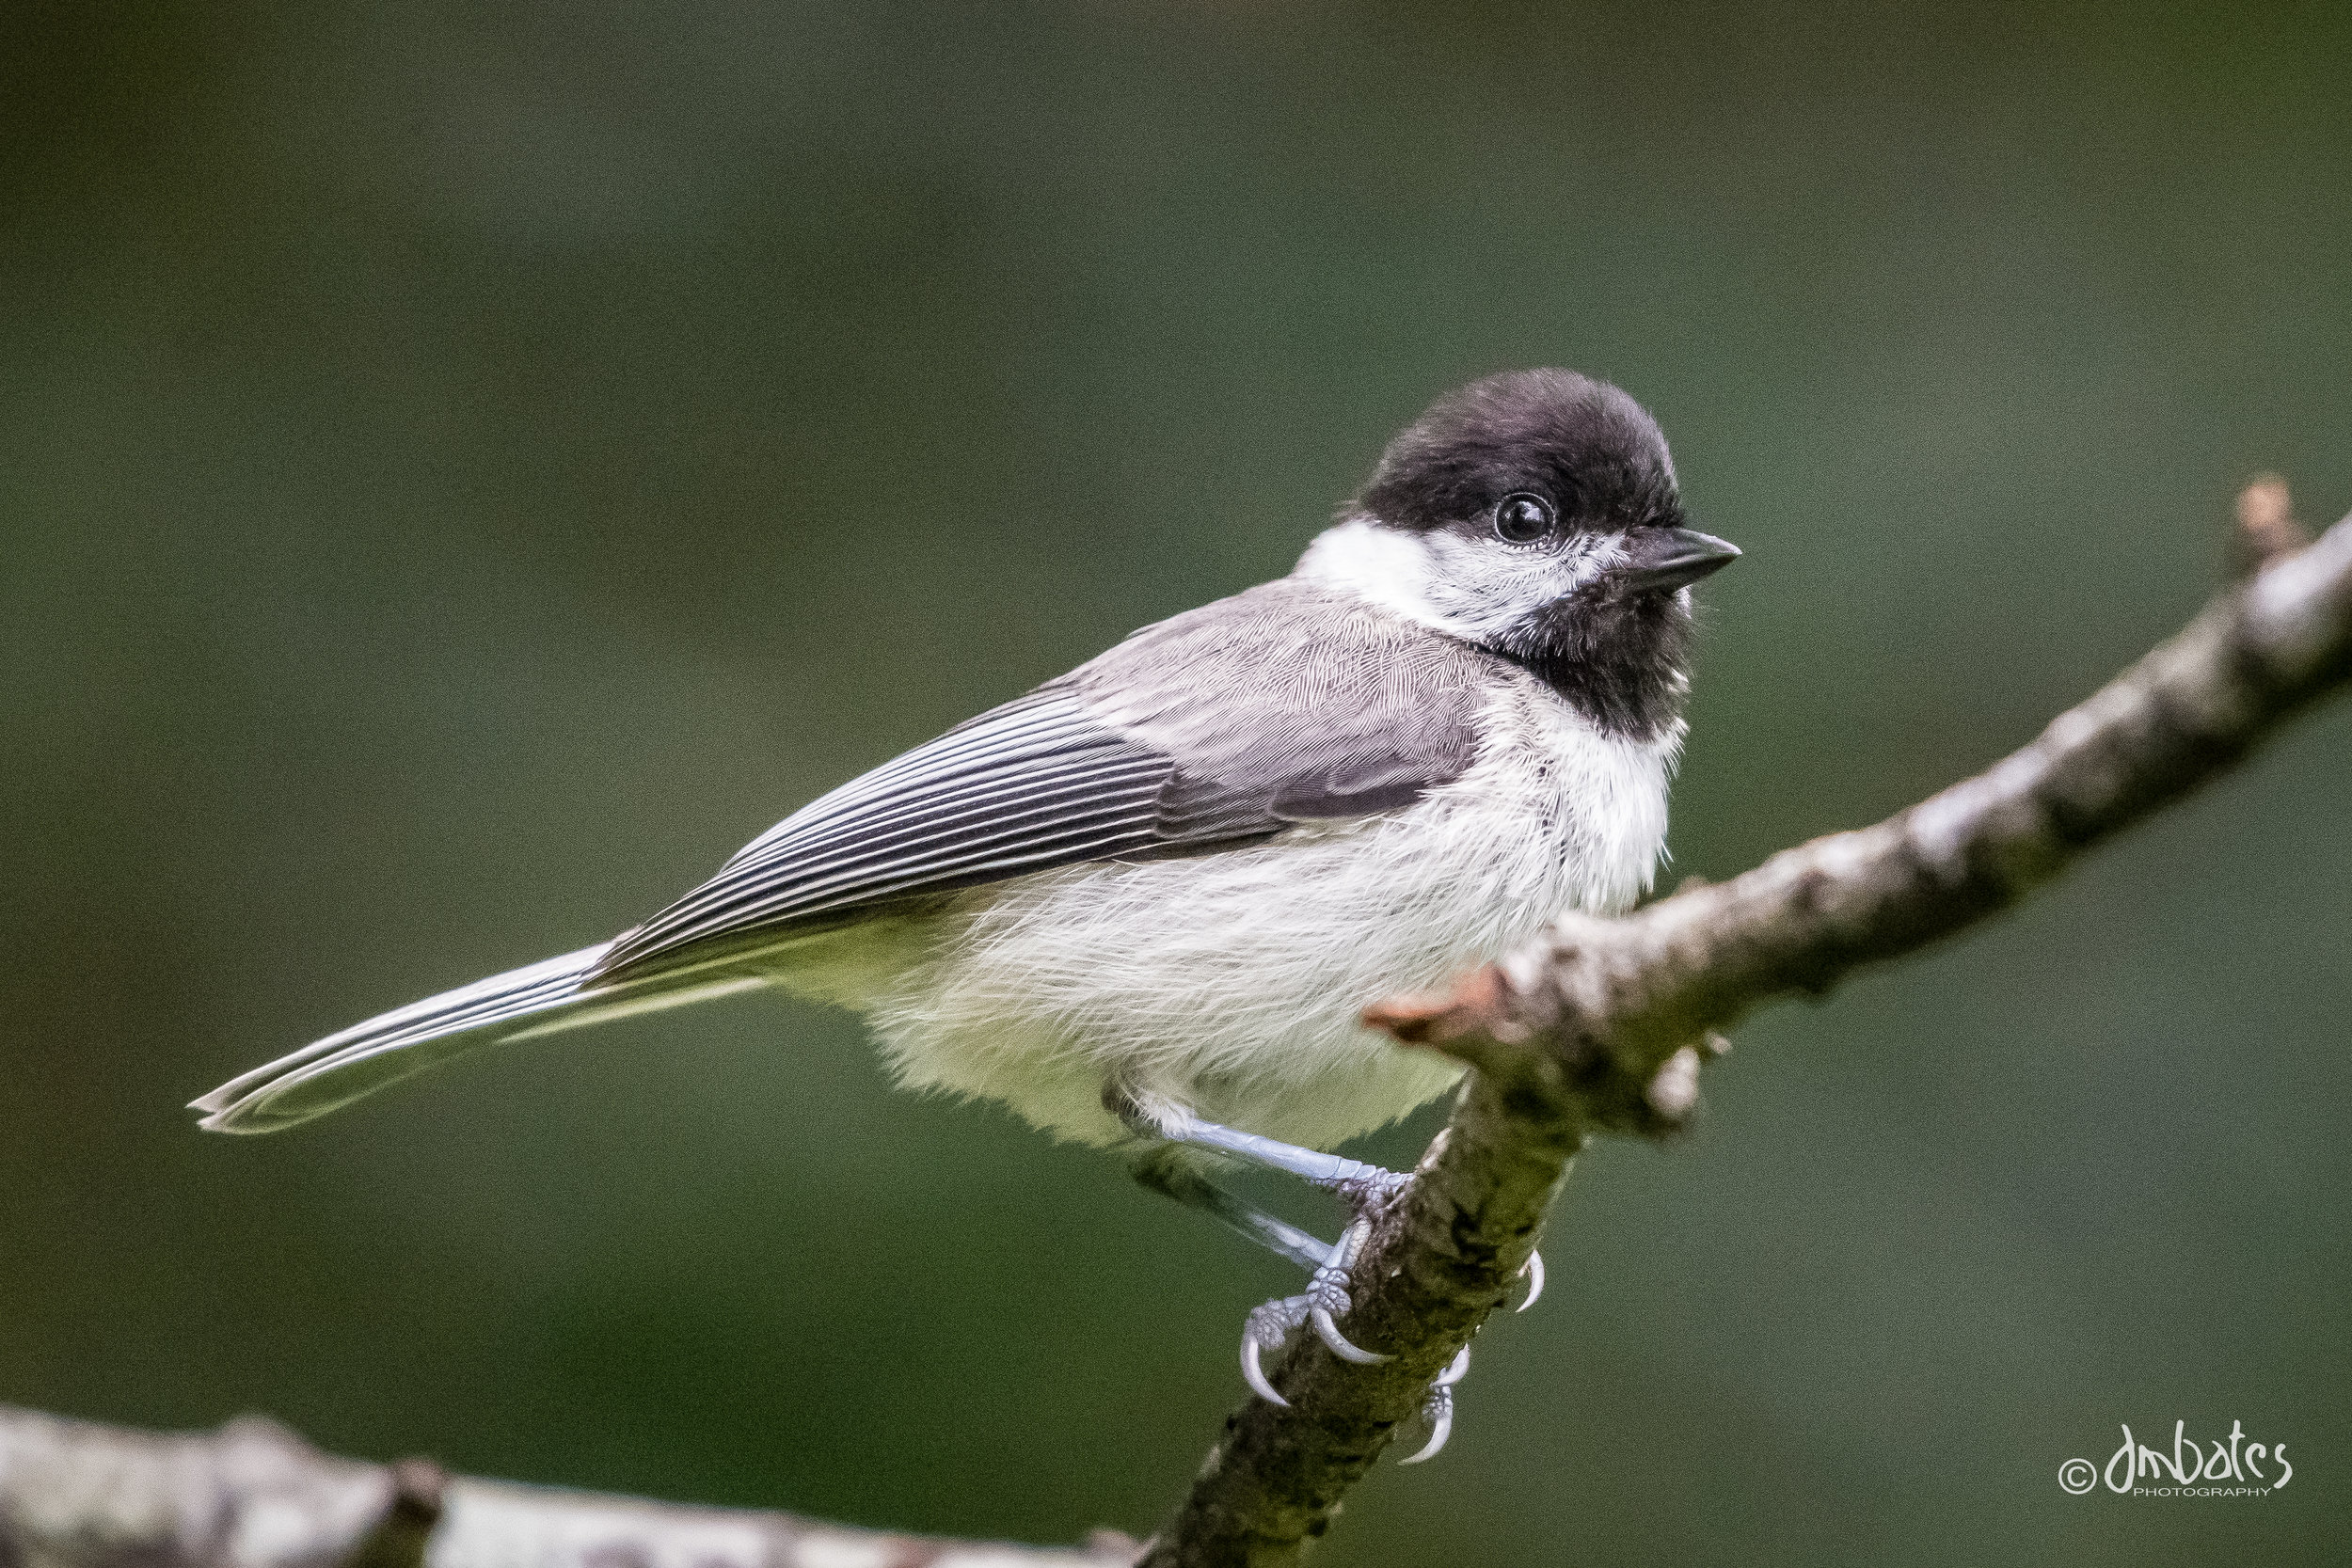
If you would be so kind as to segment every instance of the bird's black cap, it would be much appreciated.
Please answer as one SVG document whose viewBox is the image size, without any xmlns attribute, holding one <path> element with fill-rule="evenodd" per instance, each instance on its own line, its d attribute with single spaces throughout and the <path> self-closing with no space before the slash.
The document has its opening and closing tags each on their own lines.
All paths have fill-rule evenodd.
<svg viewBox="0 0 2352 1568">
<path fill-rule="evenodd" d="M 1619 388 L 1564 369 L 1537 369 L 1492 374 L 1446 395 L 1391 442 L 1372 477 L 1350 509 L 1397 528 L 1425 531 L 1479 518 L 1508 494 L 1532 491 L 1550 499 L 1568 527 L 1676 526 L 1681 519 L 1676 479 L 1664 438 L 1649 414 Z"/>
</svg>

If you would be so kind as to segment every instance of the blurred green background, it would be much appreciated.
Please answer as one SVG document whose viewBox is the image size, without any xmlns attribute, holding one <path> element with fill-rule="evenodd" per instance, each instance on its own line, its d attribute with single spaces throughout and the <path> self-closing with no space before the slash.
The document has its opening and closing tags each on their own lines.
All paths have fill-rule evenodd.
<svg viewBox="0 0 2352 1568">
<path fill-rule="evenodd" d="M 473 1061 L 283 1139 L 199 1137 L 179 1106 L 226 1076 L 383 1006 L 605 936 L 656 908 L 802 800 L 1157 618 L 1281 572 L 1396 428 L 1443 388 L 1498 367 L 1561 362 L 1620 380 L 1660 414 L 1697 517 L 1750 552 L 1716 582 L 1674 834 L 1677 870 L 1722 878 L 1804 836 L 1876 818 L 2007 750 L 2189 614 L 2215 585 L 2234 488 L 2278 467 L 2322 522 L 2352 504 L 2352 29 L 2342 8 L 1168 5 L 23 3 L 0 10 L 0 1401 L 155 1426 L 268 1410 L 333 1449 L 551 1481 L 1045 1542 L 1158 1521 L 1234 1402 L 1239 1320 L 1287 1271 L 999 1114 L 891 1095 L 850 1021 L 771 1003 L 694 1009 Z M 2351 1159 L 2352 705 L 2340 705 L 1995 929 L 1742 1029 L 1688 1142 L 1593 1153 L 1554 1218 L 1550 1299 L 1486 1336 L 1445 1461 L 1372 1477 L 1316 1560 L 2065 1564 L 2326 1560 L 2352 1530 Z M 2065 1497 L 2057 1467 L 2180 1420 L 2288 1445 L 2295 1482 L 2261 1502 Z M 1428 1117 L 1368 1149 L 1408 1160 Z"/>
</svg>

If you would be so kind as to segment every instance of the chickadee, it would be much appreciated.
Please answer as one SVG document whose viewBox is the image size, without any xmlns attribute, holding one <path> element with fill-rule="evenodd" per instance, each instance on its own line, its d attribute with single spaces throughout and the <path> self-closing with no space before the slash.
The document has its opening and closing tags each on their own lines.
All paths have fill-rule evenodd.
<svg viewBox="0 0 2352 1568">
<path fill-rule="evenodd" d="M 1686 524 L 1666 444 L 1651 417 L 1619 388 L 1563 370 L 1492 375 L 1441 399 L 1389 446 L 1368 483 L 1284 578 L 1144 628 L 1097 658 L 818 799 L 753 841 L 699 888 L 615 939 L 377 1016 L 236 1079 L 193 1103 L 209 1130 L 258 1133 L 294 1125 L 473 1048 L 769 987 L 863 1011 L 900 1084 L 999 1101 L 1048 1132 L 1124 1150 L 1141 1179 L 1313 1270 L 1310 1290 L 1252 1313 L 1243 1358 L 1252 1387 L 1279 1402 L 1258 1358 L 1308 1321 L 1338 1354 L 1371 1361 L 1336 1328 L 1368 1211 L 1403 1178 L 1320 1151 L 1401 1117 L 1455 1084 L 1459 1067 L 1374 1037 L 1358 1016 L 1374 1000 L 1437 985 L 1528 940 L 1563 911 L 1621 912 L 1649 888 L 1663 847 L 1668 782 L 1685 729 L 1693 584 L 1740 553 Z M 1288 1172 L 1343 1194 L 1359 1214 L 1334 1247 L 1245 1205 L 1210 1178 L 1236 1159 Z M 1432 1445 L 1442 1443 L 1457 1364 L 1431 1394 Z"/>
</svg>

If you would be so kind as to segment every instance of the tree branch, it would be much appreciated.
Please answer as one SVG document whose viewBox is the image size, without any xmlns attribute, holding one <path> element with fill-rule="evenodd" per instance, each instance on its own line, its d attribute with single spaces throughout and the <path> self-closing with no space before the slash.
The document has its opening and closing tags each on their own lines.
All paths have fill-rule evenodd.
<svg viewBox="0 0 2352 1568">
<path fill-rule="evenodd" d="M 2289 717 L 2352 676 L 2352 517 L 2305 547 L 2289 521 L 2283 486 L 2265 480 L 2240 500 L 2240 555 L 2257 574 L 2222 594 L 2194 622 L 2003 762 L 1871 828 L 1818 838 L 1722 885 L 1689 888 L 1621 920 L 1565 918 L 1533 947 L 1469 975 L 1444 996 L 1396 999 L 1370 1009 L 1366 1020 L 1405 1042 L 1442 1051 L 1472 1066 L 1454 1115 L 1380 1224 L 1351 1281 L 1350 1338 L 1395 1356 L 1376 1368 L 1342 1364 L 1312 1336 L 1301 1336 L 1272 1375 L 1289 1408 L 1253 1400 L 1232 1415 L 1184 1502 L 1147 1552 L 1148 1566 L 1286 1562 L 1326 1528 L 1340 1496 L 1365 1473 L 1435 1379 L 1496 1307 L 1534 1245 L 1543 1218 L 1575 1152 L 1598 1131 L 1661 1136 L 1678 1128 L 1695 1101 L 1700 1067 L 1725 1029 L 1760 1003 L 1794 994 L 1820 995 L 1859 967 L 1906 955 L 2004 910 L 2090 848 L 2233 766 Z"/>
<path fill-rule="evenodd" d="M 247 1417 L 209 1433 L 149 1433 L 0 1407 L 0 1564 L 11 1568 L 1108 1568 L 1132 1561 L 1136 1544 L 1106 1532 L 1084 1549 L 1055 1550 L 866 1531 L 776 1513 L 700 1508 L 446 1476 L 425 1460 L 383 1466 L 324 1455 L 275 1422 Z"/>
</svg>

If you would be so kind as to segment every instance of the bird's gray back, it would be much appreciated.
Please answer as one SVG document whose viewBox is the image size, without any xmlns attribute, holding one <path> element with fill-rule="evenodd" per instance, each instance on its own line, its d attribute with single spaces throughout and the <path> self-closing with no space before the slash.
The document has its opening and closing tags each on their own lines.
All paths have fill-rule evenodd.
<svg viewBox="0 0 2352 1568">
<path fill-rule="evenodd" d="M 1279 823 L 1360 815 L 1395 807 L 1461 775 L 1476 758 L 1480 705 L 1505 670 L 1492 656 L 1370 605 L 1351 594 L 1285 578 L 1149 626 L 1055 684 L 1079 695 L 1105 722 L 1172 760 L 1176 771 L 1162 792 L 1162 816 L 1171 828 L 1224 819 L 1263 831 Z"/>
</svg>

